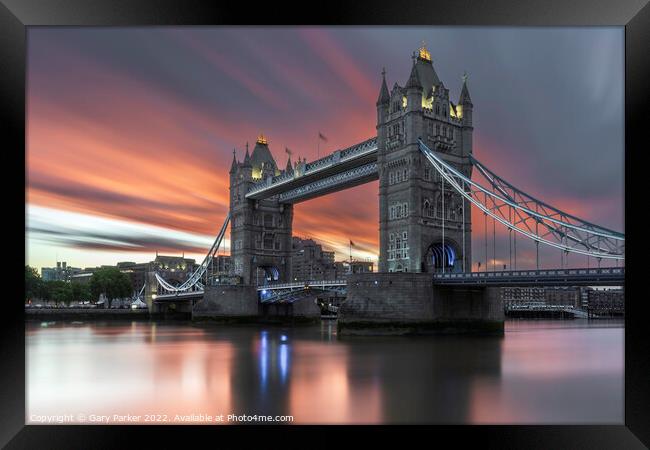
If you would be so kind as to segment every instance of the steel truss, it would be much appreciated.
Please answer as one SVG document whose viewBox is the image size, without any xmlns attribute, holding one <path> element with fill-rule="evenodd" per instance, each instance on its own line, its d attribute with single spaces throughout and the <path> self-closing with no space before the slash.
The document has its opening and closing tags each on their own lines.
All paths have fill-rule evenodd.
<svg viewBox="0 0 650 450">
<path fill-rule="evenodd" d="M 318 195 L 329 190 L 335 190 L 345 185 L 349 185 L 363 181 L 369 177 L 373 177 L 377 175 L 377 163 L 373 162 L 353 169 L 348 170 L 326 178 L 318 180 L 308 184 L 279 194 L 278 199 L 280 202 L 289 203 L 296 202 L 305 199 L 310 196 Z"/>
<path fill-rule="evenodd" d="M 159 273 L 155 273 L 156 280 L 161 288 L 165 291 L 172 293 L 194 291 L 204 289 L 204 285 L 200 281 L 208 268 L 212 262 L 213 258 L 219 247 L 225 235 L 230 219 L 230 213 L 228 213 L 222 226 L 210 249 L 208 251 L 202 263 L 191 275 L 188 279 L 179 286 L 173 286 L 161 277 Z"/>
<path fill-rule="evenodd" d="M 486 183 L 484 186 L 468 178 L 450 164 L 438 156 L 419 139 L 419 149 L 435 169 L 455 190 L 486 214 L 505 226 L 532 240 L 561 250 L 567 253 L 576 253 L 598 258 L 624 260 L 624 234 L 613 231 L 578 218 L 536 199 L 502 179 L 475 158 L 470 156 L 473 165 Z"/>
</svg>

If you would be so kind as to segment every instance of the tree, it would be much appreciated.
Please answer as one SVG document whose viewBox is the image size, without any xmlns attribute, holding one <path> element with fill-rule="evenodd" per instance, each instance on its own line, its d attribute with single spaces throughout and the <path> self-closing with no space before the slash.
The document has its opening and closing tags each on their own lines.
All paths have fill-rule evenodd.
<svg viewBox="0 0 650 450">
<path fill-rule="evenodd" d="M 50 291 L 51 299 L 57 304 L 63 303 L 69 305 L 72 300 L 72 289 L 70 283 L 63 281 L 58 280 L 48 282 L 48 290 Z"/>
<path fill-rule="evenodd" d="M 85 283 L 75 282 L 71 282 L 70 286 L 71 288 L 72 301 L 79 302 L 88 300 L 91 296 L 91 290 L 89 285 Z"/>
<path fill-rule="evenodd" d="M 43 282 L 36 269 L 26 265 L 25 268 L 25 300 L 28 301 L 35 297 L 39 297 L 42 292 L 42 284 Z"/>
<path fill-rule="evenodd" d="M 108 304 L 109 309 L 114 298 L 121 298 L 129 296 L 132 290 L 129 277 L 118 269 L 113 267 L 109 267 L 100 269 L 93 273 L 90 283 L 90 291 L 96 300 L 101 294 L 105 294 Z"/>
</svg>

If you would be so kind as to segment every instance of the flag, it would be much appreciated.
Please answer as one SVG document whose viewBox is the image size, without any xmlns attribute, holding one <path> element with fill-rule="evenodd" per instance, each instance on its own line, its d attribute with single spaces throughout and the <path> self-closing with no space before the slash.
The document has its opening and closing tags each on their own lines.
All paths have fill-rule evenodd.
<svg viewBox="0 0 650 450">
<path fill-rule="evenodd" d="M 318 136 L 319 134 L 319 139 L 321 139 L 326 142 L 327 142 L 327 138 L 319 131 Z"/>
<path fill-rule="evenodd" d="M 285 147 L 285 152 L 291 156 L 292 155 L 292 151 L 287 147 Z"/>
<path fill-rule="evenodd" d="M 355 246 L 354 242 L 350 240 L 349 243 L 350 241 L 350 246 Z"/>
</svg>

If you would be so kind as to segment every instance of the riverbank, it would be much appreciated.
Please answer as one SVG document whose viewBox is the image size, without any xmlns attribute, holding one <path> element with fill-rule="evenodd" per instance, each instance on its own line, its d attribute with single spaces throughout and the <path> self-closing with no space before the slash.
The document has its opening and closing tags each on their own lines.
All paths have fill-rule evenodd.
<svg viewBox="0 0 650 450">
<path fill-rule="evenodd" d="M 25 309 L 25 320 L 46 320 L 50 319 L 65 320 L 71 319 L 76 320 L 83 319 L 87 320 L 92 319 L 110 319 L 133 320 L 146 320 L 150 318 L 149 310 L 145 309 L 114 309 L 68 308 L 33 308 L 29 309 Z"/>
</svg>

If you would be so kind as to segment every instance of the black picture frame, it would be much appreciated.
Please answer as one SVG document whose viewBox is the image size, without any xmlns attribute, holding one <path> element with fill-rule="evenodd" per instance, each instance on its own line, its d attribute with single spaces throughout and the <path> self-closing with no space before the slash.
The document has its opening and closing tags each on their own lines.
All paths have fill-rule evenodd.
<svg viewBox="0 0 650 450">
<path fill-rule="evenodd" d="M 274 2 L 259 5 L 178 0 L 0 0 L 0 126 L 3 130 L 3 158 L 9 166 L 5 173 L 18 176 L 5 191 L 4 202 L 16 210 L 10 217 L 22 217 L 23 221 L 6 217 L 4 229 L 8 240 L 24 231 L 26 181 L 19 187 L 20 174 L 25 174 L 25 139 L 26 27 L 52 25 L 87 26 L 267 24 L 360 25 L 474 25 L 499 26 L 625 26 L 625 225 L 626 241 L 625 396 L 625 426 L 420 426 L 354 427 L 360 437 L 392 446 L 418 442 L 453 442 L 455 447 L 475 441 L 483 448 L 629 448 L 644 448 L 650 444 L 650 350 L 645 303 L 641 283 L 642 232 L 643 220 L 633 220 L 633 205 L 642 205 L 642 189 L 633 188 L 631 183 L 641 183 L 644 179 L 642 159 L 649 142 L 647 131 L 650 69 L 650 7 L 647 0 L 555 0 L 549 1 L 513 0 L 481 1 L 461 0 L 426 2 L 334 2 L 284 7 Z M 263 427 L 263 434 L 248 427 L 172 426 L 25 426 L 25 343 L 24 310 L 21 303 L 11 298 L 21 294 L 21 285 L 17 281 L 2 305 L 2 316 L 6 318 L 2 327 L 0 402 L 0 443 L 8 448 L 110 448 L 134 444 L 132 439 L 143 439 L 148 448 L 160 442 L 165 449 L 177 442 L 182 445 L 200 445 L 204 441 L 222 447 L 227 439 L 241 443 L 261 436 L 269 447 L 286 446 L 290 434 L 301 447 L 334 446 L 352 441 L 340 435 L 341 430 L 350 431 L 348 427 Z M 7 279 L 21 280 L 20 267 L 10 267 Z M 11 257 L 8 266 L 16 265 Z M 315 430 L 318 436 L 306 435 Z"/>
</svg>

